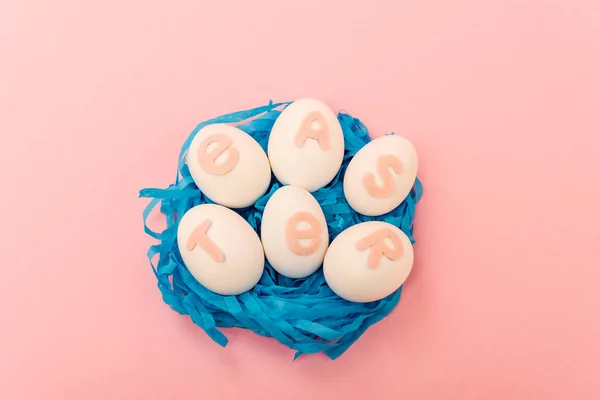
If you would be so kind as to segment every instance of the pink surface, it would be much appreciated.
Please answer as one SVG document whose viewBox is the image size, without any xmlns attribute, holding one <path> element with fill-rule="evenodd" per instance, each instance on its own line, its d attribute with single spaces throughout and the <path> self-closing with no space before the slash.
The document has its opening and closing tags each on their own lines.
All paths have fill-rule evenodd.
<svg viewBox="0 0 600 400">
<path fill-rule="evenodd" d="M 600 399 L 600 178 L 600 3 L 592 0 L 470 1 L 176 1 L 51 1 L 5 0 L 0 2 L 0 145 L 2 275 L 0 279 L 0 391 L 2 399 L 285 399 L 453 399 Z M 322 356 L 309 356 L 292 363 L 292 352 L 274 341 L 239 330 L 229 330 L 230 346 L 222 350 L 188 320 L 164 306 L 144 254 L 150 241 L 142 232 L 141 212 L 145 202 L 136 198 L 140 187 L 166 185 L 173 179 L 179 147 L 197 122 L 229 111 L 311 95 L 361 117 L 376 136 L 393 131 L 409 137 L 418 148 L 425 193 L 416 218 L 416 265 L 406 285 L 400 306 L 334 363 Z"/>
</svg>

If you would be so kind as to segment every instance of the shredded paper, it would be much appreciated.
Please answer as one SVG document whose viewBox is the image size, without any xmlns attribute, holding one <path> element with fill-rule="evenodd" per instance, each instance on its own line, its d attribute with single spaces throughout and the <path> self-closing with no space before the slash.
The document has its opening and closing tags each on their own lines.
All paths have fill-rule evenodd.
<svg viewBox="0 0 600 400">
<path fill-rule="evenodd" d="M 177 228 L 180 217 L 189 209 L 199 204 L 212 203 L 196 186 L 185 162 L 186 154 L 193 138 L 200 129 L 211 123 L 225 123 L 234 125 L 252 136 L 266 152 L 270 131 L 277 117 L 289 103 L 271 104 L 225 115 L 200 123 L 185 142 L 180 153 L 175 183 L 163 189 L 150 188 L 141 190 L 140 197 L 152 199 L 144 212 L 145 232 L 159 242 L 149 247 L 148 256 L 165 303 L 180 314 L 187 315 L 219 345 L 226 346 L 228 339 L 218 328 L 236 327 L 249 329 L 260 335 L 274 338 L 281 343 L 296 351 L 294 359 L 303 354 L 323 352 L 333 360 L 341 355 L 372 325 L 388 315 L 399 301 L 402 288 L 381 300 L 369 303 L 353 303 L 340 298 L 328 287 L 321 268 L 307 278 L 291 279 L 278 274 L 267 262 L 259 283 L 248 292 L 234 296 L 224 296 L 213 293 L 198 283 L 185 266 L 179 253 L 177 242 Z M 357 223 L 375 220 L 385 221 L 399 227 L 413 241 L 413 221 L 415 206 L 422 193 L 422 186 L 418 178 L 408 197 L 396 209 L 382 216 L 370 217 L 359 214 L 350 208 L 343 194 L 343 177 L 349 161 L 370 139 L 367 129 L 359 120 L 346 113 L 339 113 L 338 118 L 344 133 L 345 153 L 342 167 L 333 181 L 323 188 L 312 193 L 322 207 L 328 225 L 330 242 L 342 231 Z M 272 177 L 271 185 L 266 194 L 251 207 L 235 210 L 260 234 L 261 217 L 268 199 L 282 184 Z M 146 220 L 157 205 L 166 219 L 166 228 L 161 232 L 151 231 Z"/>
</svg>

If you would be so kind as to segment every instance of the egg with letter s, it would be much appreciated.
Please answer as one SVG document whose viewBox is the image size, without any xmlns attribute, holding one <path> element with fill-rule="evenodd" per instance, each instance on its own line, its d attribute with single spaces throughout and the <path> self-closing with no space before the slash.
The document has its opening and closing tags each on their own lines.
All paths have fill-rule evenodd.
<svg viewBox="0 0 600 400">
<path fill-rule="evenodd" d="M 351 160 L 346 170 L 343 183 L 344 193 L 349 204 L 356 212 L 369 216 L 379 216 L 391 211 L 401 204 L 411 191 L 417 176 L 418 161 L 416 149 L 408 139 L 397 135 L 387 135 L 373 140 L 360 149 Z"/>
<path fill-rule="evenodd" d="M 199 130 L 190 145 L 187 157 L 187 162 L 191 175 L 199 189 L 210 199 L 214 202 L 232 208 L 241 208 L 253 205 L 266 191 L 271 181 L 271 171 L 268 159 L 264 151 L 256 140 L 240 129 L 226 124 L 210 124 Z"/>
<path fill-rule="evenodd" d="M 179 224 L 177 233 L 178 247 L 184 264 L 197 281 L 209 290 L 222 295 L 233 295 L 242 293 L 254 287 L 259 280 L 264 270 L 264 252 L 258 235 L 245 219 L 235 212 L 225 207 L 214 204 L 202 204 L 192 208 L 183 215 Z"/>
<path fill-rule="evenodd" d="M 266 258 L 274 269 L 282 275 L 292 278 L 303 278 L 315 272 L 322 264 L 324 256 L 329 244 L 328 229 L 324 214 L 318 202 L 307 190 L 293 186 L 285 186 L 278 189 L 268 200 L 263 213 L 261 228 L 261 236 Z"/>
<path fill-rule="evenodd" d="M 275 121 L 270 134 L 267 151 L 273 173 L 280 182 L 304 188 L 310 192 L 318 190 L 328 184 L 337 174 L 342 164 L 344 153 L 344 140 L 341 126 L 334 112 L 323 102 L 313 99 L 300 99 L 287 106 Z"/>
<path fill-rule="evenodd" d="M 379 300 L 393 293 L 404 283 L 412 268 L 414 256 L 413 249 L 410 239 L 397 227 L 388 223 L 379 221 L 371 221 L 357 224 L 341 232 L 331 243 L 325 256 L 323 264 L 323 270 L 326 282 L 337 295 L 349 301 L 356 302 L 369 302 Z"/>
</svg>

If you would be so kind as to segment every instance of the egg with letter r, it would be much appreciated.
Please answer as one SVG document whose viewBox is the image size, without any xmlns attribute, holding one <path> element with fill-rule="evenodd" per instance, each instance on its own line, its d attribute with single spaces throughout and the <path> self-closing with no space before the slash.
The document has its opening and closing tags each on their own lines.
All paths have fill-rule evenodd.
<svg viewBox="0 0 600 400">
<path fill-rule="evenodd" d="M 324 259 L 323 270 L 326 282 L 337 295 L 352 302 L 369 302 L 379 300 L 393 293 L 404 283 L 412 268 L 414 256 L 413 249 L 410 239 L 397 227 L 388 223 L 379 221 L 370 221 L 357 224 L 341 232 L 331 243 Z"/>
</svg>

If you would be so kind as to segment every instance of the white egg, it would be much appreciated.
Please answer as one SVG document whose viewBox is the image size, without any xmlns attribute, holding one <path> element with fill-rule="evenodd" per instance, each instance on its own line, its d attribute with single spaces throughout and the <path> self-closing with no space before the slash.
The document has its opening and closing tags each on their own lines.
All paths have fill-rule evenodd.
<svg viewBox="0 0 600 400">
<path fill-rule="evenodd" d="M 398 228 L 388 223 L 377 221 L 371 221 L 355 225 L 341 232 L 332 242 L 325 256 L 323 266 L 326 282 L 335 293 L 344 299 L 355 302 L 369 302 L 381 299 L 396 291 L 404 282 L 410 273 L 413 263 L 413 247 L 408 237 Z"/>
<path fill-rule="evenodd" d="M 192 208 L 183 215 L 179 224 L 177 235 L 179 249 L 185 265 L 198 282 L 211 291 L 223 295 L 233 295 L 242 293 L 254 287 L 259 280 L 264 270 L 264 253 L 259 237 L 246 220 L 234 211 L 216 204 L 202 204 Z"/>
<path fill-rule="evenodd" d="M 312 192 L 325 186 L 336 176 L 342 164 L 344 153 L 344 140 L 341 126 L 334 112 L 323 102 L 313 99 L 301 99 L 294 102 L 285 108 L 275 122 L 271 131 L 268 144 L 268 155 L 274 175 L 280 182 L 300 187 Z"/>
<path fill-rule="evenodd" d="M 351 160 L 347 168 L 343 182 L 344 194 L 349 204 L 355 211 L 364 215 L 373 216 L 383 215 L 400 205 L 410 192 L 414 184 L 417 175 L 418 161 L 416 149 L 408 139 L 395 135 L 389 135 L 377 138 L 365 145 Z"/>
<path fill-rule="evenodd" d="M 231 208 L 240 208 L 252 205 L 265 193 L 270 183 L 271 173 L 269 162 L 265 153 L 258 143 L 250 136 L 243 131 L 235 127 L 223 124 L 210 124 L 199 130 L 190 145 L 187 158 L 190 173 L 199 189 L 212 201 Z"/>
<path fill-rule="evenodd" d="M 292 278 L 300 278 L 308 276 L 314 272 L 322 265 L 323 259 L 329 243 L 328 229 L 322 209 L 314 197 L 307 190 L 294 186 L 285 186 L 278 189 L 269 199 L 264 210 L 261 226 L 261 236 L 266 258 L 274 269 L 283 275 Z"/>
</svg>

